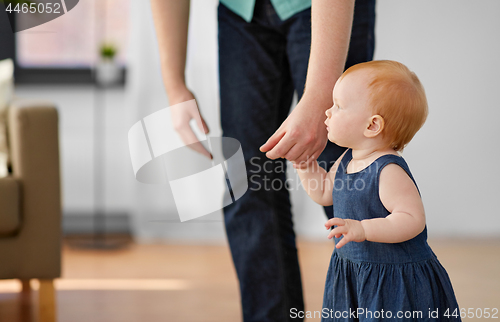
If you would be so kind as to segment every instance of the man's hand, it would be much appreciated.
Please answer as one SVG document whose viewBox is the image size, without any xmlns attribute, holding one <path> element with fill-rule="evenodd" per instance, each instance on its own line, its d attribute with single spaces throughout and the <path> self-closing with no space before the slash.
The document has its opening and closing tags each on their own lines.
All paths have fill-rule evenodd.
<svg viewBox="0 0 500 322">
<path fill-rule="evenodd" d="M 311 50 L 307 73 L 306 88 L 304 94 L 295 109 L 280 127 L 260 149 L 270 159 L 285 158 L 294 163 L 299 164 L 298 168 L 302 168 L 301 164 L 317 158 L 325 148 L 327 140 L 327 132 L 324 123 L 325 118 L 324 113 L 332 104 L 332 92 L 334 85 L 344 68 L 349 45 L 354 8 L 354 0 L 313 0 L 311 10 Z"/>
<path fill-rule="evenodd" d="M 336 248 L 339 249 L 347 243 L 351 241 L 358 242 L 362 242 L 366 240 L 365 231 L 360 221 L 356 220 L 347 219 L 343 219 L 336 217 L 327 221 L 325 224 L 326 229 L 330 229 L 332 226 L 336 225 L 337 227 L 331 230 L 328 236 L 329 240 L 334 236 L 339 239 L 343 234 L 343 238 L 337 243 Z"/>
<path fill-rule="evenodd" d="M 198 129 L 203 133 L 208 134 L 209 130 L 196 104 L 189 104 L 175 105 L 177 104 L 191 100 L 195 100 L 194 95 L 186 88 L 176 90 L 176 96 L 171 98 L 170 99 L 171 108 L 170 109 L 172 120 L 174 128 L 180 137 L 184 144 L 195 151 L 200 153 L 212 160 L 212 156 L 199 141 L 190 125 L 191 119 L 195 119 Z"/>
<path fill-rule="evenodd" d="M 317 158 L 325 148 L 327 141 L 327 132 L 324 124 L 325 112 L 332 104 L 332 92 L 334 85 L 344 68 L 349 45 L 354 8 L 354 0 L 313 0 L 311 10 L 312 19 L 311 32 L 311 50 L 307 73 L 306 89 L 301 99 L 294 110 L 279 128 L 260 149 L 269 159 L 285 158 L 294 163 L 299 164 L 298 168 L 303 168 L 305 164 Z"/>
<path fill-rule="evenodd" d="M 151 0 L 152 11 L 157 37 L 160 54 L 160 58 L 164 83 L 168 98 L 171 106 L 195 99 L 191 91 L 186 87 L 184 74 L 185 70 L 190 3 L 190 0 Z M 196 151 L 212 159 L 210 152 L 205 149 L 194 133 L 189 123 L 191 119 L 195 119 L 198 127 L 200 131 L 206 134 L 209 132 L 208 128 L 198 109 L 196 104 L 183 104 L 180 108 L 171 107 L 171 114 L 174 127 L 184 144 Z"/>
<path fill-rule="evenodd" d="M 325 117 L 324 111 L 330 107 L 329 104 L 314 98 L 304 95 L 293 111 L 273 135 L 269 138 L 265 144 L 260 147 L 260 151 L 265 152 L 267 157 L 271 159 L 285 158 L 292 162 L 296 168 L 302 169 L 307 168 L 310 162 L 316 160 L 325 148 L 327 141 L 327 135 L 326 126 L 324 125 Z"/>
</svg>

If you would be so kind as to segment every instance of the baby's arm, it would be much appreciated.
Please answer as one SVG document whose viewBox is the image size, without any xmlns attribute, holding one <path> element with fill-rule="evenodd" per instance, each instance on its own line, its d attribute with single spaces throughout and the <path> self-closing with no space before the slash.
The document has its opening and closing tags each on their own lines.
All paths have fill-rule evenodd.
<svg viewBox="0 0 500 322">
<path fill-rule="evenodd" d="M 394 243 L 403 242 L 412 238 L 419 234 L 425 228 L 425 215 L 423 205 L 417 189 L 414 183 L 404 170 L 396 164 L 389 164 L 381 170 L 379 185 L 379 194 L 381 202 L 390 213 L 386 218 L 380 218 L 368 219 L 360 221 L 336 218 L 329 220 L 325 225 L 327 229 L 334 225 L 338 226 L 330 232 L 329 237 L 344 235 L 344 238 L 340 241 L 336 247 L 339 248 L 350 241 L 354 241 L 359 242 L 365 240 L 384 243 Z"/>
<path fill-rule="evenodd" d="M 390 213 L 387 217 L 365 220 L 361 222 L 365 231 L 366 239 L 373 242 L 395 243 L 402 242 L 410 239 L 418 235 L 425 228 L 425 214 L 422 200 L 414 183 L 405 171 L 399 166 L 395 164 L 389 164 L 381 170 L 379 186 L 379 193 L 382 203 Z"/>
<path fill-rule="evenodd" d="M 296 168 L 302 184 L 307 193 L 313 201 L 323 206 L 329 206 L 333 204 L 332 196 L 335 174 L 339 164 L 344 154 L 343 154 L 333 165 L 328 173 L 321 167 L 319 165 L 317 161 L 311 162 L 310 166 L 304 169 L 300 169 Z"/>
</svg>

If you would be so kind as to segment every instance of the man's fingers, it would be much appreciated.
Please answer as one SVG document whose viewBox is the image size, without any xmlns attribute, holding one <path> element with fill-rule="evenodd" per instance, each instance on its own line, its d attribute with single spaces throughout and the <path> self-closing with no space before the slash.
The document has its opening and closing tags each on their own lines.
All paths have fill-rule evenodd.
<svg viewBox="0 0 500 322">
<path fill-rule="evenodd" d="M 284 156 L 284 158 L 292 162 L 294 162 L 298 164 L 302 163 L 306 161 L 308 156 L 308 151 L 304 151 L 304 147 L 297 145 L 299 144 L 295 144 Z"/>
<path fill-rule="evenodd" d="M 189 125 L 180 129 L 179 129 L 178 133 L 180 136 L 185 145 L 194 150 L 204 155 L 208 158 L 211 159 L 213 158 L 210 152 L 201 144 Z"/>
<path fill-rule="evenodd" d="M 285 154 L 286 154 L 293 148 L 294 144 L 293 142 L 289 140 L 287 135 L 285 134 L 277 144 L 270 150 L 266 153 L 266 157 L 273 160 L 279 158 L 283 158 Z"/>
<path fill-rule="evenodd" d="M 316 160 L 322 153 L 324 149 L 324 146 L 323 149 L 318 149 L 311 151 L 310 149 L 307 154 L 308 155 L 304 155 L 306 158 L 304 162 L 309 163 Z"/>
<path fill-rule="evenodd" d="M 209 151 L 205 149 L 205 148 L 199 141 L 188 146 L 190 148 L 199 153 L 200 153 L 210 159 L 213 159 L 213 157 Z"/>
<path fill-rule="evenodd" d="M 209 129 L 206 123 L 202 117 L 201 118 L 201 114 L 198 115 L 195 115 L 194 119 L 195 117 L 196 123 L 198 128 L 202 133 L 207 134 L 209 133 Z"/>
<path fill-rule="evenodd" d="M 201 115 L 200 111 L 197 107 L 195 103 L 194 105 L 189 105 L 188 108 L 188 112 L 191 118 L 195 120 L 198 128 L 202 133 L 207 134 L 208 134 L 209 130 L 207 125 L 202 116 Z"/>
<path fill-rule="evenodd" d="M 304 169 L 308 168 L 311 164 L 313 162 L 317 159 L 316 158 L 314 155 L 309 156 L 308 153 L 309 152 L 305 152 L 302 154 L 293 162 L 296 169 Z"/>
<path fill-rule="evenodd" d="M 266 141 L 266 143 L 261 146 L 260 149 L 261 152 L 266 152 L 274 148 L 286 133 L 287 132 L 280 132 L 279 129 Z"/>
<path fill-rule="evenodd" d="M 323 149 L 318 149 L 314 150 L 308 149 L 306 150 L 294 160 L 289 159 L 288 154 L 285 158 L 296 163 L 295 169 L 296 168 L 300 169 L 304 169 L 309 166 L 311 162 L 315 161 L 323 151 L 324 150 L 324 146 Z M 294 146 L 297 147 L 297 145 Z"/>
</svg>

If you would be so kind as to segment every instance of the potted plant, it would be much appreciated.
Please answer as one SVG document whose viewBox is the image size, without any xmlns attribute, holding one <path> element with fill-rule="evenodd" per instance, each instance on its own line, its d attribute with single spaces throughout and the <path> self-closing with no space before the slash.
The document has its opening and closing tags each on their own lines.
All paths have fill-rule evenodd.
<svg viewBox="0 0 500 322">
<path fill-rule="evenodd" d="M 97 65 L 96 72 L 96 79 L 99 84 L 104 86 L 116 84 L 120 79 L 120 69 L 118 64 L 116 63 L 115 58 L 117 52 L 117 48 L 113 44 L 109 43 L 103 43 L 100 47 L 100 60 Z"/>
</svg>

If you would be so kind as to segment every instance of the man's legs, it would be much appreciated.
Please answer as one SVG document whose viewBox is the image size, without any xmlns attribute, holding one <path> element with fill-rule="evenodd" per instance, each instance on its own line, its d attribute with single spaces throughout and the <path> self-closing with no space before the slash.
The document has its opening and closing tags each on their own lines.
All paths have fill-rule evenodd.
<svg viewBox="0 0 500 322">
<path fill-rule="evenodd" d="M 287 117 L 294 87 L 300 98 L 305 82 L 310 43 L 310 10 L 305 10 L 282 23 L 277 17 L 269 1 L 257 1 L 253 22 L 247 23 L 224 6 L 219 5 L 219 58 L 221 101 L 221 122 L 224 136 L 237 138 L 242 145 L 250 187 L 242 198 L 224 209 L 226 231 L 239 281 L 245 321 L 281 321 L 289 319 L 291 307 L 303 311 L 302 291 L 288 193 L 285 185 L 285 160 L 269 160 L 257 149 L 268 139 Z M 373 59 L 375 0 L 357 0 L 356 4 L 351 42 L 346 68 L 356 63 Z M 344 150 L 330 142 L 319 158 L 329 168 Z M 331 207 L 324 207 L 328 217 L 333 216 Z"/>
<path fill-rule="evenodd" d="M 248 191 L 236 202 L 224 208 L 224 215 L 227 235 L 240 285 L 244 321 L 286 321 L 290 319 L 290 309 L 303 310 L 302 289 L 288 191 L 285 185 L 285 160 L 269 160 L 259 149 L 286 118 L 291 104 L 294 89 L 286 53 L 286 38 L 276 27 L 276 16 L 269 1 L 257 1 L 253 22 L 247 23 L 221 4 L 219 8 L 219 54 L 221 109 L 221 123 L 224 136 L 238 139 L 241 143 L 246 164 L 249 183 Z M 303 44 L 307 50 L 310 44 Z"/>
</svg>

